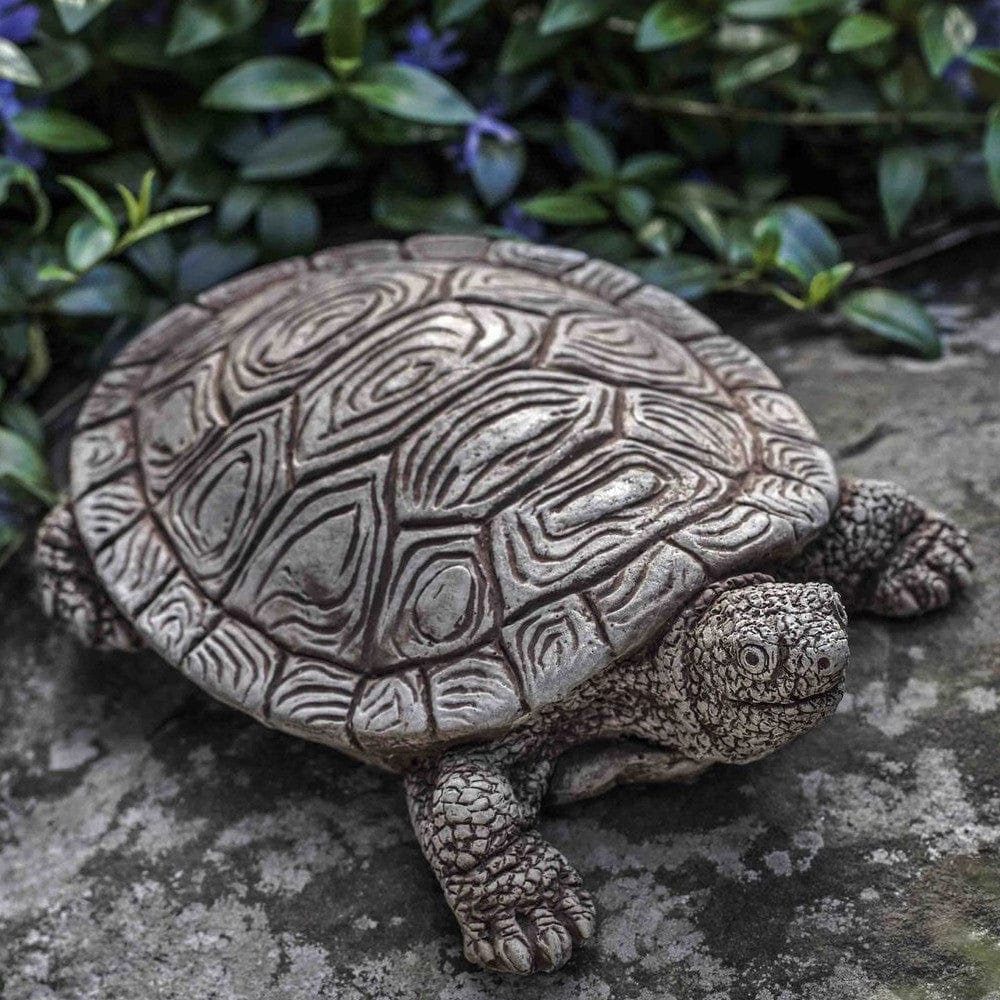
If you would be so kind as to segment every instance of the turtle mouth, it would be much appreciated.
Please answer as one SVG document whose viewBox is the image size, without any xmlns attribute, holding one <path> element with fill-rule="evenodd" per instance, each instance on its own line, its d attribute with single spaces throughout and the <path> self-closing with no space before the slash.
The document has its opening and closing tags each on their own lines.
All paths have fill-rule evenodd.
<svg viewBox="0 0 1000 1000">
<path fill-rule="evenodd" d="M 798 711 L 823 708 L 831 702 L 839 702 L 842 692 L 845 674 L 843 670 L 828 679 L 823 686 L 801 697 L 768 700 L 760 698 L 754 699 L 745 699 L 727 698 L 733 704 L 759 709 Z"/>
</svg>

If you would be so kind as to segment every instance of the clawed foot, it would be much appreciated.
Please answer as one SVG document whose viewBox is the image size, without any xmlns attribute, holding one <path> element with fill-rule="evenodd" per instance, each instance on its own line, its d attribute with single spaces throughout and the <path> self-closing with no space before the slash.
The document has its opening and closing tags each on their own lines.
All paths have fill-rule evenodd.
<svg viewBox="0 0 1000 1000">
<path fill-rule="evenodd" d="M 913 528 L 900 542 L 879 575 L 866 608 L 880 615 L 894 617 L 909 617 L 942 608 L 970 583 L 974 561 L 967 533 L 942 517 L 930 514 Z"/>
<path fill-rule="evenodd" d="M 466 957 L 472 962 L 493 971 L 523 975 L 538 971 L 555 971 L 569 960 L 574 946 L 592 936 L 595 925 L 595 907 L 588 893 L 581 888 L 581 880 L 559 851 L 530 833 L 475 870 L 450 877 L 445 883 L 446 894 L 462 928 Z"/>
</svg>

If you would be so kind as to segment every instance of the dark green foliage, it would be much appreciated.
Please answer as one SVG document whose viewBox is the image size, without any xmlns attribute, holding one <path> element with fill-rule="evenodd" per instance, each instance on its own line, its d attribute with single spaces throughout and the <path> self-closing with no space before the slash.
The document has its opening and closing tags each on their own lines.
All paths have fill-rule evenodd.
<svg viewBox="0 0 1000 1000">
<path fill-rule="evenodd" d="M 633 269 L 647 279 L 691 299 L 718 290 L 769 294 L 796 310 L 822 309 L 905 350 L 936 358 L 942 348 L 928 313 L 899 293 L 864 287 L 842 252 L 840 237 L 867 224 L 882 243 L 912 237 L 915 227 L 986 208 L 1000 195 L 1000 39 L 996 5 L 913 0 L 547 0 L 539 4 L 400 0 L 52 0 L 0 41 L 0 118 L 6 137 L 0 177 L 0 549 L 20 532 L 12 504 L 48 503 L 52 489 L 41 457 L 43 429 L 30 401 L 51 367 L 98 365 L 111 349 L 169 306 L 257 263 L 314 249 L 342 229 L 506 233 L 575 246 Z"/>
</svg>

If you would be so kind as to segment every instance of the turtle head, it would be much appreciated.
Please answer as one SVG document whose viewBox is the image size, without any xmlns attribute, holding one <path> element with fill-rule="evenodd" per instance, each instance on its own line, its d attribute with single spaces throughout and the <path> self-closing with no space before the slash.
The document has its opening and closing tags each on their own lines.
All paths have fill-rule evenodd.
<svg viewBox="0 0 1000 1000">
<path fill-rule="evenodd" d="M 689 639 L 689 692 L 691 708 L 702 724 L 715 752 L 726 761 L 750 761 L 775 749 L 832 714 L 840 700 L 849 656 L 845 611 L 838 595 L 828 584 L 757 582 L 725 590 L 706 608 Z"/>
</svg>

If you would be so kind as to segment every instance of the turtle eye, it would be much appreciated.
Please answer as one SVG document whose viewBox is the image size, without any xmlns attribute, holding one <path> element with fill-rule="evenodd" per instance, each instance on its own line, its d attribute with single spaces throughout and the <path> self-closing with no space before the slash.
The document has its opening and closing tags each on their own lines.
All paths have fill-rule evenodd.
<svg viewBox="0 0 1000 1000">
<path fill-rule="evenodd" d="M 749 643 L 743 646 L 739 654 L 739 664 L 751 674 L 759 675 L 765 672 L 770 664 L 770 658 L 767 650 L 763 645 Z"/>
</svg>

